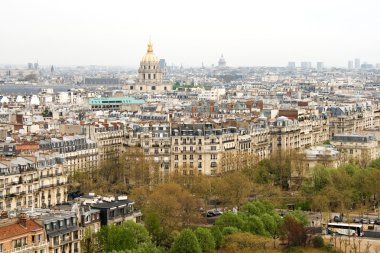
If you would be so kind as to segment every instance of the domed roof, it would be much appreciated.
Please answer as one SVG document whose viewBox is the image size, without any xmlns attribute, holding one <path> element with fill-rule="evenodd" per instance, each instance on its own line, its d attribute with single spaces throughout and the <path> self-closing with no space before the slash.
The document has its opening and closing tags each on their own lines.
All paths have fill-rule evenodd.
<svg viewBox="0 0 380 253">
<path fill-rule="evenodd" d="M 149 41 L 149 42 L 147 46 L 147 52 L 143 57 L 141 61 L 141 63 L 145 63 L 146 61 L 146 63 L 151 62 L 158 63 L 159 61 L 158 57 L 153 53 L 153 46 L 150 40 Z"/>
</svg>

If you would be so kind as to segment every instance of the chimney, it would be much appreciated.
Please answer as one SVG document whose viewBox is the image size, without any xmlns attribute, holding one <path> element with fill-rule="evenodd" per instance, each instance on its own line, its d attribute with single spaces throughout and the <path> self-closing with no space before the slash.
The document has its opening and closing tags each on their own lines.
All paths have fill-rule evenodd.
<svg viewBox="0 0 380 253">
<path fill-rule="evenodd" d="M 18 218 L 18 222 L 22 227 L 26 228 L 28 226 L 26 225 L 27 219 L 27 215 L 25 213 L 21 213 Z"/>
</svg>

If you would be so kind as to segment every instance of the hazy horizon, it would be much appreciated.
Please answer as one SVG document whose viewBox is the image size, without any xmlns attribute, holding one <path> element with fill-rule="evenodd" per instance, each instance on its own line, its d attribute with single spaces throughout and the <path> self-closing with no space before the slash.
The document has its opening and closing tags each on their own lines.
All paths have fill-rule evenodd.
<svg viewBox="0 0 380 253">
<path fill-rule="evenodd" d="M 284 66 L 289 61 L 301 62 L 301 61 L 324 62 L 326 66 L 347 66 L 347 61 L 356 59 L 373 64 L 380 63 L 380 35 L 377 31 L 377 27 L 380 23 L 380 1 L 373 0 L 353 1 L 307 1 L 295 0 L 283 1 L 279 0 L 259 1 L 171 1 L 91 1 L 4 0 L 1 4 L 0 15 L 1 40 L 0 45 L 0 64 L 25 64 L 37 61 L 42 65 L 71 66 L 84 65 L 137 67 L 146 50 L 147 43 L 151 35 L 155 54 L 160 58 L 165 58 L 168 65 L 201 66 L 202 62 L 207 66 L 216 65 L 221 54 L 225 57 L 228 66 Z"/>
</svg>

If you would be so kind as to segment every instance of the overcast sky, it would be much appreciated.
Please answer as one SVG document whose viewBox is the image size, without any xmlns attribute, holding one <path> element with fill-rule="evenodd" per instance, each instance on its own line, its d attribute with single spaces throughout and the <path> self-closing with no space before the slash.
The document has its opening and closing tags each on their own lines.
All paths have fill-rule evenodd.
<svg viewBox="0 0 380 253">
<path fill-rule="evenodd" d="M 101 0 L 1 0 L 0 5 L 0 64 L 24 64 L 38 60 L 41 65 L 110 65 L 136 67 L 146 50 L 146 44 L 151 36 L 156 55 L 167 60 L 168 64 L 182 64 L 186 66 L 195 66 L 217 64 L 218 59 L 223 52 L 228 66 L 284 66 L 289 61 L 322 61 L 329 66 L 346 66 L 348 60 L 358 58 L 371 64 L 380 63 L 380 0 L 374 0 L 233 0 L 228 1 L 206 0 L 177 1 L 161 0 Z"/>
</svg>

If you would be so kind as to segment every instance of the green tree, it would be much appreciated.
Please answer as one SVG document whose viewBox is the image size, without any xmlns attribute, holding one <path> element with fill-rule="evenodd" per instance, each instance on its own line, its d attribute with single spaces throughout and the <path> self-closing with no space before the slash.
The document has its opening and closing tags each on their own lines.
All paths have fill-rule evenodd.
<svg viewBox="0 0 380 253">
<path fill-rule="evenodd" d="M 262 221 L 259 216 L 253 215 L 247 218 L 244 228 L 244 230 L 250 232 L 254 234 L 261 235 L 268 235 L 267 230 L 266 232 L 264 224 Z"/>
<path fill-rule="evenodd" d="M 197 238 L 192 230 L 188 229 L 183 229 L 176 239 L 175 240 L 170 250 L 170 252 L 175 253 L 202 253 L 202 250 L 198 241 Z"/>
<path fill-rule="evenodd" d="M 273 246 L 275 249 L 276 245 L 276 239 L 278 239 L 280 235 L 281 219 L 278 215 L 271 215 L 267 213 L 265 213 L 260 217 L 264 225 L 265 229 L 273 239 Z"/>
<path fill-rule="evenodd" d="M 216 221 L 215 225 L 220 228 L 222 229 L 224 227 L 235 227 L 239 229 L 241 229 L 244 225 L 245 222 L 241 216 L 230 212 L 227 212 L 220 216 Z"/>
<path fill-rule="evenodd" d="M 150 242 L 149 234 L 145 227 L 132 221 L 128 221 L 120 225 L 111 225 L 105 226 L 101 228 L 97 235 L 98 237 L 99 243 L 103 250 L 107 252 L 116 251 L 124 251 L 138 248 L 138 245 L 146 242 Z"/>
<path fill-rule="evenodd" d="M 292 218 L 304 226 L 308 225 L 309 223 L 309 221 L 306 213 L 298 210 L 295 210 L 295 211 L 287 213 L 285 217 L 285 218 L 287 217 Z"/>
<path fill-rule="evenodd" d="M 127 253 L 162 253 L 165 251 L 162 249 L 157 247 L 154 243 L 150 242 L 145 242 L 143 243 L 138 245 L 137 249 L 127 250 Z"/>
<path fill-rule="evenodd" d="M 90 227 L 84 230 L 81 242 L 81 251 L 84 253 L 94 253 L 98 251 L 98 243 L 96 239 L 96 235 Z"/>
<path fill-rule="evenodd" d="M 196 236 L 202 250 L 202 252 L 207 253 L 214 253 L 216 248 L 215 241 L 209 229 L 198 227 L 194 232 Z"/>
<path fill-rule="evenodd" d="M 144 224 L 146 228 L 152 237 L 153 241 L 154 241 L 159 244 L 162 238 L 163 232 L 161 228 L 161 225 L 159 217 L 157 213 L 153 211 L 148 211 L 144 216 Z"/>
<path fill-rule="evenodd" d="M 220 229 L 216 226 L 212 226 L 211 229 L 211 233 L 213 237 L 215 242 L 216 248 L 220 248 L 222 242 L 223 236 L 223 235 Z"/>
</svg>

